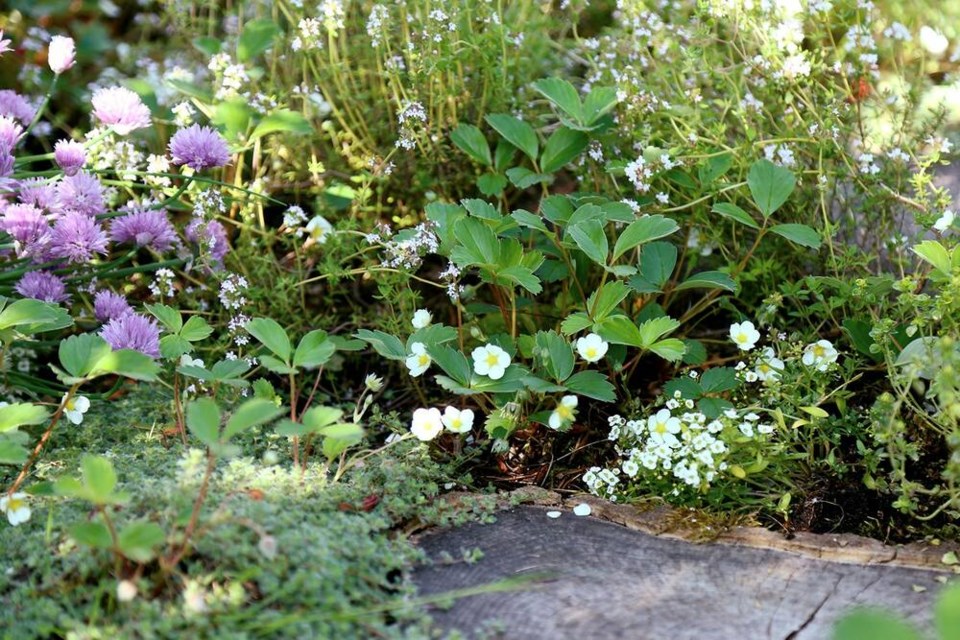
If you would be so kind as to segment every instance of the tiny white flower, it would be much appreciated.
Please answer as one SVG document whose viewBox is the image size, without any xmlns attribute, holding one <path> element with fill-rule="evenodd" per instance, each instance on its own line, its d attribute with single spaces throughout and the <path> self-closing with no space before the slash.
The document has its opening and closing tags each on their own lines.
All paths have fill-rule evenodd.
<svg viewBox="0 0 960 640">
<path fill-rule="evenodd" d="M 383 378 L 374 374 L 368 374 L 364 380 L 364 384 L 367 389 L 372 392 L 376 392 L 380 390 L 383 386 Z"/>
<path fill-rule="evenodd" d="M 307 224 L 305 229 L 317 244 L 323 244 L 327 241 L 329 234 L 333 231 L 333 227 L 331 223 L 321 216 L 317 215 L 312 218 Z"/>
<path fill-rule="evenodd" d="M 71 423 L 77 425 L 81 424 L 84 418 L 84 414 L 89 410 L 90 404 L 90 400 L 83 396 L 77 396 L 68 398 L 66 393 L 64 396 L 64 414 Z"/>
<path fill-rule="evenodd" d="M 576 342 L 576 347 L 577 351 L 583 360 L 590 363 L 598 362 L 607 353 L 609 346 L 597 333 L 591 333 L 586 336 L 579 338 Z"/>
<path fill-rule="evenodd" d="M 419 309 L 413 314 L 412 325 L 415 329 L 423 329 L 430 325 L 432 320 L 432 316 L 428 310 L 424 309 Z"/>
<path fill-rule="evenodd" d="M 406 359 L 405 364 L 409 371 L 411 376 L 416 377 L 420 376 L 428 369 L 432 362 L 431 357 L 426 353 L 425 344 L 418 342 L 411 344 L 411 354 Z"/>
<path fill-rule="evenodd" d="M 18 492 L 19 493 L 5 494 L 0 497 L 0 511 L 5 513 L 11 525 L 16 526 L 28 521 L 31 516 L 31 510 L 26 501 L 26 494 Z"/>
<path fill-rule="evenodd" d="M 467 433 L 471 431 L 474 421 L 474 413 L 471 409 L 459 410 L 451 406 L 447 406 L 442 417 L 442 423 L 448 430 L 454 433 Z"/>
<path fill-rule="evenodd" d="M 934 223 L 933 228 L 942 234 L 952 227 L 955 219 L 955 213 L 950 210 L 945 210 L 939 219 Z"/>
<path fill-rule="evenodd" d="M 420 440 L 425 442 L 432 440 L 443 431 L 443 426 L 442 418 L 439 410 L 435 408 L 419 408 L 414 411 L 411 426 L 411 432 Z"/>
<path fill-rule="evenodd" d="M 492 344 L 488 344 L 474 349 L 472 353 L 472 358 L 474 362 L 474 369 L 477 374 L 487 376 L 493 380 L 497 380 L 503 377 L 506 369 L 510 364 L 511 360 L 509 355 L 499 346 Z"/>
<path fill-rule="evenodd" d="M 135 583 L 127 579 L 118 581 L 116 590 L 117 600 L 121 602 L 130 602 L 138 595 L 138 589 Z"/>
<path fill-rule="evenodd" d="M 575 410 L 578 405 L 578 397 L 574 395 L 567 395 L 563 397 L 549 417 L 548 424 L 549 427 L 556 430 L 573 421 L 575 414 Z"/>
<path fill-rule="evenodd" d="M 838 358 L 838 353 L 830 341 L 824 340 L 820 340 L 806 346 L 802 358 L 803 365 L 814 367 L 817 371 L 826 371 L 832 363 L 836 362 Z"/>
<path fill-rule="evenodd" d="M 730 330 L 729 334 L 731 339 L 738 347 L 741 351 L 750 351 L 760 339 L 760 334 L 756 329 L 753 323 L 749 321 L 741 323 L 734 323 L 730 326 Z"/>
</svg>

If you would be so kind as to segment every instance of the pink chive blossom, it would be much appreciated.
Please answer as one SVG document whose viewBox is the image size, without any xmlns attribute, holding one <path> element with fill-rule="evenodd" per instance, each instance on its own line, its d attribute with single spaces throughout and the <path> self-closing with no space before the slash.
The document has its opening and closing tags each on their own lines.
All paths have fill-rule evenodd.
<svg viewBox="0 0 960 640">
<path fill-rule="evenodd" d="M 202 254 L 208 252 L 214 262 L 222 264 L 224 258 L 229 250 L 226 231 L 222 224 L 217 221 L 206 221 L 201 218 L 194 218 L 185 229 L 185 235 L 188 241 L 195 243 L 200 246 Z"/>
<path fill-rule="evenodd" d="M 33 271 L 25 274 L 15 286 L 15 291 L 24 297 L 52 303 L 60 303 L 69 300 L 63 280 L 53 274 L 42 271 Z"/>
<path fill-rule="evenodd" d="M 55 208 L 57 203 L 57 198 L 56 183 L 46 178 L 39 177 L 21 180 L 18 185 L 18 198 L 21 203 L 33 205 L 41 209 L 47 210 L 51 210 Z"/>
<path fill-rule="evenodd" d="M 123 296 L 112 291 L 106 290 L 101 290 L 94 296 L 94 314 L 97 320 L 103 323 L 122 317 L 129 313 L 133 313 L 133 309 Z"/>
<path fill-rule="evenodd" d="M 55 224 L 51 233 L 50 244 L 50 254 L 55 258 L 63 259 L 76 264 L 83 264 L 88 262 L 97 254 L 107 254 L 107 236 L 99 223 L 93 218 L 76 211 L 67 211 Z"/>
<path fill-rule="evenodd" d="M 93 116 L 103 124 L 111 127 L 118 134 L 125 135 L 137 129 L 149 127 L 151 123 L 151 114 L 149 109 L 135 92 L 123 87 L 114 87 L 97 89 L 92 98 Z"/>
<path fill-rule="evenodd" d="M 187 165 L 197 171 L 207 168 L 224 166 L 229 162 L 230 156 L 226 143 L 220 134 L 213 129 L 195 124 L 188 128 L 179 130 L 173 137 L 169 144 L 169 149 L 175 165 Z"/>
<path fill-rule="evenodd" d="M 2 54 L 13 51 L 13 49 L 9 46 L 13 40 L 9 39 L 4 39 L 4 34 L 3 30 L 0 30 L 0 55 L 4 55 Z"/>
<path fill-rule="evenodd" d="M 68 70 L 74 66 L 76 53 L 75 44 L 73 38 L 62 36 L 53 36 L 48 48 L 48 64 L 53 72 L 58 75 Z"/>
<path fill-rule="evenodd" d="M 140 247 L 148 247 L 160 253 L 167 251 L 175 244 L 177 237 L 175 230 L 168 218 L 166 210 L 150 210 L 134 211 L 112 221 L 110 231 L 110 238 L 114 241 L 120 243 L 130 243 Z"/>
<path fill-rule="evenodd" d="M 32 257 L 40 259 L 44 256 L 50 237 L 51 230 L 48 222 L 42 211 L 33 205 L 25 204 L 14 204 L 6 207 L 0 220 L 0 228 L 12 237 L 14 241 L 17 257 Z"/>
<path fill-rule="evenodd" d="M 72 176 L 68 176 L 57 184 L 57 208 L 62 211 L 75 211 L 91 217 L 105 213 L 106 207 L 104 202 L 102 185 L 96 177 L 84 172 L 79 172 Z"/>
<path fill-rule="evenodd" d="M 22 138 L 24 131 L 23 127 L 19 124 L 15 118 L 3 114 L 0 118 L 0 149 L 8 153 L 13 150 Z"/>
<path fill-rule="evenodd" d="M 160 331 L 156 322 L 142 315 L 134 313 L 128 313 L 119 317 L 114 317 L 101 330 L 100 335 L 114 350 L 125 349 L 133 349 L 155 359 L 160 357 L 159 343 Z"/>
<path fill-rule="evenodd" d="M 68 176 L 74 176 L 84 165 L 86 161 L 86 149 L 81 143 L 65 139 L 57 142 L 54 148 L 54 157 L 57 164 L 64 172 Z"/>
<path fill-rule="evenodd" d="M 35 116 L 36 110 L 24 97 L 12 90 L 0 90 L 0 115 L 7 116 L 19 120 L 22 124 L 26 126 L 30 124 Z"/>
</svg>

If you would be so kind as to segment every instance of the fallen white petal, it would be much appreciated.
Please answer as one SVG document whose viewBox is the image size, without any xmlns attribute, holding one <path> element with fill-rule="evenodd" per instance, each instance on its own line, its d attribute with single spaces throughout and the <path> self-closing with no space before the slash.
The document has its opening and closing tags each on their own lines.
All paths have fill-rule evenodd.
<svg viewBox="0 0 960 640">
<path fill-rule="evenodd" d="M 589 516 L 591 513 L 591 507 L 585 503 L 581 503 L 573 508 L 573 513 L 578 516 Z"/>
<path fill-rule="evenodd" d="M 562 512 L 558 511 L 549 511 L 547 512 L 546 513 L 547 517 L 555 519 L 560 517 Z"/>
</svg>

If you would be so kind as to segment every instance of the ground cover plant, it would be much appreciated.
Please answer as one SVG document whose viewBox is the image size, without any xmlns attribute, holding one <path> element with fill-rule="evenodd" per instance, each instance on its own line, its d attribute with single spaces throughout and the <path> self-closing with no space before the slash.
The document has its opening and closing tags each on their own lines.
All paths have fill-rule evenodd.
<svg viewBox="0 0 960 640">
<path fill-rule="evenodd" d="M 16 3 L 0 23 L 0 452 L 5 561 L 0 597 L 19 622 L 10 637 L 174 636 L 187 630 L 203 635 L 362 634 L 424 635 L 430 630 L 401 574 L 416 557 L 402 533 L 449 517 L 433 498 L 445 487 L 488 488 L 535 484 L 627 502 L 651 500 L 753 517 L 777 530 L 852 531 L 895 541 L 955 537 L 960 503 L 960 251 L 952 196 L 933 177 L 952 158 L 950 95 L 956 88 L 956 22 L 867 0 L 444 3 L 304 2 L 265 3 Z"/>
</svg>

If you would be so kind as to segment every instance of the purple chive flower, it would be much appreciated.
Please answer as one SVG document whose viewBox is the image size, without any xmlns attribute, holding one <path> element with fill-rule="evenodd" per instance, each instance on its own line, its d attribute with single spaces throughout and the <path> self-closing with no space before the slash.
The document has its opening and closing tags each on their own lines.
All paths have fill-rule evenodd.
<svg viewBox="0 0 960 640">
<path fill-rule="evenodd" d="M 72 263 L 82 264 L 90 261 L 94 254 L 107 254 L 107 236 L 100 225 L 93 218 L 75 211 L 67 211 L 55 224 L 51 233 L 50 244 L 50 252 L 53 257 L 67 260 Z"/>
<path fill-rule="evenodd" d="M 106 209 L 103 196 L 102 185 L 96 177 L 84 172 L 79 172 L 72 176 L 67 176 L 57 184 L 57 208 L 62 211 L 75 211 L 92 217 L 104 213 Z"/>
<path fill-rule="evenodd" d="M 52 182 L 46 178 L 28 178 L 20 181 L 17 188 L 19 201 L 24 204 L 29 204 L 48 211 L 56 208 L 57 200 L 56 182 Z"/>
<path fill-rule="evenodd" d="M 0 229 L 7 232 L 15 242 L 18 257 L 42 257 L 46 251 L 50 238 L 51 229 L 47 220 L 42 211 L 35 206 L 23 204 L 14 204 L 6 207 L 0 219 Z"/>
<path fill-rule="evenodd" d="M 35 116 L 36 110 L 24 97 L 12 90 L 0 90 L 0 115 L 8 116 L 20 121 L 25 126 L 29 125 Z"/>
<path fill-rule="evenodd" d="M 110 238 L 114 241 L 120 243 L 132 243 L 139 247 L 147 246 L 159 253 L 169 250 L 174 244 L 177 238 L 174 228 L 168 218 L 166 210 L 149 210 L 135 211 L 113 220 L 110 230 Z"/>
<path fill-rule="evenodd" d="M 53 36 L 48 48 L 48 64 L 53 72 L 58 75 L 73 67 L 75 60 L 76 52 L 74 40 L 72 38 L 63 36 Z"/>
<path fill-rule="evenodd" d="M 44 271 L 33 271 L 25 274 L 14 288 L 21 296 L 51 303 L 59 303 L 67 301 L 69 297 L 66 292 L 66 287 L 63 281 L 55 275 Z"/>
<path fill-rule="evenodd" d="M 68 140 L 61 140 L 56 143 L 54 150 L 54 155 L 56 163 L 64 172 L 68 176 L 74 176 L 84 165 L 86 161 L 86 151 L 84 146 L 79 142 Z"/>
<path fill-rule="evenodd" d="M 122 87 L 114 87 L 97 89 L 92 98 L 93 115 L 103 124 L 111 127 L 118 134 L 125 135 L 137 129 L 149 127 L 151 123 L 151 114 L 149 109 L 135 92 Z"/>
<path fill-rule="evenodd" d="M 133 313 L 133 309 L 124 297 L 112 291 L 106 290 L 101 290 L 95 295 L 94 302 L 94 314 L 97 320 L 103 323 L 122 317 L 129 313 Z"/>
<path fill-rule="evenodd" d="M 187 165 L 197 171 L 207 168 L 223 166 L 229 162 L 230 156 L 226 143 L 220 134 L 212 128 L 204 127 L 194 124 L 188 128 L 179 130 L 173 137 L 168 146 L 175 165 Z"/>
<path fill-rule="evenodd" d="M 100 332 L 100 336 L 109 343 L 113 350 L 132 349 L 140 352 L 152 358 L 160 358 L 159 343 L 160 331 L 156 322 L 142 315 L 134 313 L 128 313 L 119 317 L 115 317 L 108 322 Z"/>
<path fill-rule="evenodd" d="M 24 130 L 22 126 L 11 116 L 3 115 L 0 118 L 0 148 L 7 153 L 11 152 L 23 136 Z"/>
</svg>

